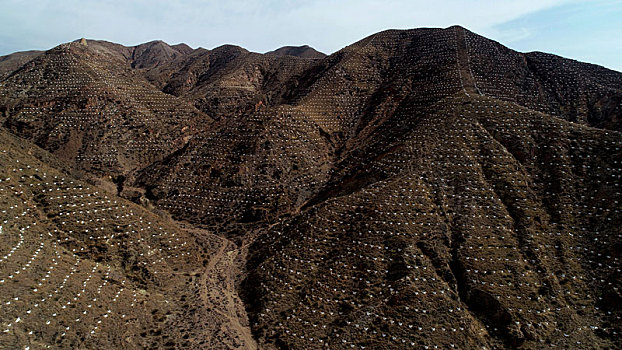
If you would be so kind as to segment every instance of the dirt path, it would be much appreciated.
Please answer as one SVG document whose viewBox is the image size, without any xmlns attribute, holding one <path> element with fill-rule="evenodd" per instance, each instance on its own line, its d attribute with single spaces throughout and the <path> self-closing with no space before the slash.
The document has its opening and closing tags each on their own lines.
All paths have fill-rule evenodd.
<svg viewBox="0 0 622 350">
<path fill-rule="evenodd" d="M 210 260 L 203 274 L 201 283 L 203 286 L 201 293 L 205 301 L 216 299 L 220 301 L 213 310 L 219 313 L 230 321 L 230 325 L 239 335 L 248 349 L 256 349 L 257 347 L 250 330 L 247 317 L 243 303 L 238 296 L 235 284 L 236 277 L 239 273 L 239 269 L 235 261 L 240 253 L 234 244 L 222 237 L 222 245 L 218 251 Z"/>
<path fill-rule="evenodd" d="M 252 336 L 244 304 L 237 294 L 236 279 L 241 274 L 239 263 L 237 262 L 240 250 L 235 244 L 225 238 L 213 234 L 205 230 L 194 228 L 187 224 L 178 223 L 181 228 L 195 235 L 207 235 L 218 240 L 219 247 L 210 257 L 206 266 L 201 272 L 201 276 L 198 282 L 200 299 L 202 300 L 204 312 L 206 312 L 216 331 L 214 335 L 208 335 L 214 337 L 218 334 L 227 334 L 238 341 L 228 345 L 230 348 L 241 349 L 257 349 L 257 345 Z"/>
<path fill-rule="evenodd" d="M 465 33 L 463 28 L 456 27 L 455 32 L 457 51 L 457 59 L 458 71 L 463 88 L 467 94 L 482 95 L 482 94 L 478 87 L 470 65 L 469 48 Z"/>
</svg>

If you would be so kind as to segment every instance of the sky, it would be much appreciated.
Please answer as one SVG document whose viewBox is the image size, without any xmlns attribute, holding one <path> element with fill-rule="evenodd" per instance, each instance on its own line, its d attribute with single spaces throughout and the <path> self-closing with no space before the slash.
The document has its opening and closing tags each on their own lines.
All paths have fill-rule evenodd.
<svg viewBox="0 0 622 350">
<path fill-rule="evenodd" d="M 0 0 L 0 55 L 32 49 L 48 49 L 62 43 L 81 38 L 107 40 L 130 46 L 153 40 L 163 40 L 169 44 L 186 43 L 193 47 L 213 48 L 225 44 L 235 44 L 255 52 L 265 52 L 287 45 L 308 45 L 329 54 L 374 33 L 387 29 L 406 29 L 422 27 L 446 27 L 457 24 L 519 51 L 542 51 L 601 65 L 622 72 L 622 0 L 313 0 L 33 0 Z"/>
</svg>

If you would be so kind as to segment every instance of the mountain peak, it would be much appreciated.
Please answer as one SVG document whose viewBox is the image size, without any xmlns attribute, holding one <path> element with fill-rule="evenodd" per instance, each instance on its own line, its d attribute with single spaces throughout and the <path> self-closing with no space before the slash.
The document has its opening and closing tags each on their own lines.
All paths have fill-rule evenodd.
<svg viewBox="0 0 622 350">
<path fill-rule="evenodd" d="M 272 51 L 266 52 L 265 55 L 276 56 L 292 56 L 304 58 L 316 59 L 320 59 L 326 57 L 326 54 L 318 51 L 308 45 L 304 45 L 300 46 L 285 46 Z"/>
</svg>

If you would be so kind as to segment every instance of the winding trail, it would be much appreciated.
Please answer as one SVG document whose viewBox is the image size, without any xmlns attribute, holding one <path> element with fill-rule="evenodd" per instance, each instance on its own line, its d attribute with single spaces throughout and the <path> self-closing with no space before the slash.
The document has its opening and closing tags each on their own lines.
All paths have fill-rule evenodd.
<svg viewBox="0 0 622 350">
<path fill-rule="evenodd" d="M 203 309 L 212 324 L 210 328 L 217 331 L 212 334 L 205 335 L 209 338 L 217 337 L 218 332 L 226 334 L 237 340 L 236 344 L 228 344 L 231 349 L 257 349 L 257 344 L 251 332 L 247 315 L 243 302 L 238 295 L 236 282 L 241 274 L 241 265 L 239 257 L 242 252 L 240 248 L 226 238 L 214 234 L 206 230 L 196 228 L 189 224 L 177 222 L 178 226 L 196 236 L 208 236 L 218 242 L 218 247 L 211 255 L 197 282 L 199 290 L 199 295 L 203 305 Z"/>
</svg>

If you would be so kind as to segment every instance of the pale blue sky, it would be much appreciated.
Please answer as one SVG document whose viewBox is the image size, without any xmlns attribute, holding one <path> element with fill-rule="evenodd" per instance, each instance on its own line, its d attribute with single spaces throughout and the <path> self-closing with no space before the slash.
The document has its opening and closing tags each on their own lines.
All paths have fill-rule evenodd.
<svg viewBox="0 0 622 350">
<path fill-rule="evenodd" d="M 445 27 L 458 24 L 519 51 L 543 51 L 597 64 L 622 72 L 622 0 L 370 0 L 135 0 L 0 0 L 0 55 L 31 49 L 48 49 L 58 44 L 83 37 L 107 40 L 129 45 L 160 39 L 172 44 L 184 42 L 193 47 L 213 48 L 226 43 L 239 45 L 253 51 L 264 52 L 286 45 L 308 44 L 325 53 L 331 53 L 368 35 L 389 28 Z"/>
</svg>

